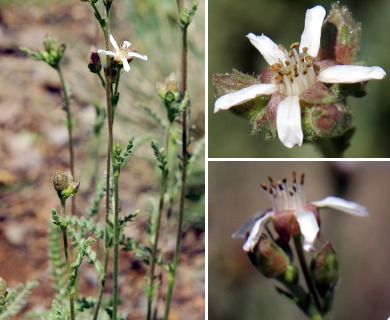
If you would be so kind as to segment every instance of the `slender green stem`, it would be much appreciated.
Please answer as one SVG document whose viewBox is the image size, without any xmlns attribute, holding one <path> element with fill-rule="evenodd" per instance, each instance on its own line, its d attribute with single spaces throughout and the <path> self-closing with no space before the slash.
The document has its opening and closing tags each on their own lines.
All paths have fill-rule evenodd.
<svg viewBox="0 0 390 320">
<path fill-rule="evenodd" d="M 69 252 L 66 228 L 61 228 L 63 238 L 65 257 L 67 269 L 68 285 L 70 282 L 71 270 L 70 263 Z M 70 289 L 69 293 L 69 297 L 70 309 L 71 320 L 75 320 L 74 299 L 74 289 L 69 287 L 68 291 Z M 61 216 L 65 217 L 65 200 L 61 198 Z"/>
<path fill-rule="evenodd" d="M 153 289 L 154 281 L 154 274 L 157 258 L 158 242 L 160 233 L 161 225 L 161 219 L 164 206 L 164 202 L 166 190 L 168 176 L 162 172 L 161 181 L 161 185 L 159 199 L 159 205 L 158 209 L 157 218 L 153 243 L 149 273 L 149 279 L 148 298 L 147 315 L 147 319 L 150 320 L 152 316 Z M 169 135 L 169 131 L 171 126 L 168 126 L 167 131 L 167 135 Z M 168 141 L 170 140 L 165 140 Z M 166 147 L 167 149 L 167 144 Z"/>
<path fill-rule="evenodd" d="M 106 86 L 105 80 L 103 78 L 100 72 L 98 73 L 97 73 L 100 80 L 103 88 L 107 87 Z"/>
<path fill-rule="evenodd" d="M 172 267 L 170 269 L 168 275 L 168 287 L 164 318 L 164 319 L 168 320 L 171 302 L 174 286 L 177 266 L 179 260 L 181 244 L 183 219 L 184 213 L 185 191 L 186 187 L 187 169 L 187 109 L 184 109 L 182 116 L 182 161 L 181 184 L 180 196 L 179 217 L 177 228 L 177 234 L 176 243 Z M 187 88 L 187 28 L 181 28 L 182 35 L 181 50 L 181 68 L 180 93 L 182 98 L 184 98 Z M 177 0 L 179 15 L 183 9 L 183 0 Z"/>
<path fill-rule="evenodd" d="M 106 56 L 106 79 L 105 83 L 106 99 L 107 111 L 108 133 L 107 159 L 106 172 L 106 213 L 105 248 L 105 252 L 104 271 L 103 278 L 100 283 L 98 301 L 95 310 L 94 319 L 98 319 L 98 315 L 102 299 L 107 271 L 106 273 L 108 262 L 108 255 L 111 245 L 108 244 L 109 240 L 108 239 L 109 235 L 107 230 L 108 226 L 107 222 L 108 222 L 110 210 L 110 187 L 111 165 L 111 158 L 113 146 L 113 115 L 111 101 L 111 58 L 108 56 Z M 105 43 L 105 47 L 107 51 L 110 49 L 109 40 L 109 9 L 106 5 L 106 15 L 104 24 L 101 23 L 102 19 L 101 17 L 99 23 L 101 24 L 104 35 Z M 98 12 L 95 5 L 93 5 L 95 12 Z M 113 314 L 113 319 L 116 319 L 116 314 Z"/>
<path fill-rule="evenodd" d="M 293 239 L 299 262 L 305 279 L 306 283 L 311 295 L 312 295 L 315 305 L 319 313 L 320 312 L 321 314 L 322 310 L 321 305 L 318 296 L 311 278 L 310 273 L 307 266 L 301 242 L 300 235 L 295 235 L 297 236 L 293 236 Z"/>
<path fill-rule="evenodd" d="M 116 317 L 117 313 L 118 297 L 118 276 L 119 254 L 119 172 L 114 174 L 114 231 L 114 259 L 113 282 L 113 319 L 117 319 Z"/>
<path fill-rule="evenodd" d="M 70 165 L 70 170 L 73 177 L 75 177 L 74 166 L 74 156 L 73 137 L 72 130 L 73 132 L 72 119 L 70 109 L 70 104 L 68 91 L 66 87 L 66 85 L 60 65 L 59 65 L 54 69 L 56 69 L 60 79 L 62 89 L 62 93 L 63 109 L 65 110 L 67 117 L 68 140 L 69 140 L 68 147 L 69 145 Z M 72 197 L 71 204 L 72 208 L 71 213 L 72 211 L 72 215 L 74 215 L 76 211 L 75 201 L 75 197 Z"/>
</svg>

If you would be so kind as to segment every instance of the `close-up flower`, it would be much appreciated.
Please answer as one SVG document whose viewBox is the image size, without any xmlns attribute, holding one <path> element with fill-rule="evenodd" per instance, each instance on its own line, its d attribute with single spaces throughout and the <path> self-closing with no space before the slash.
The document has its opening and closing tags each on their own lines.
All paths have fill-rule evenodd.
<svg viewBox="0 0 390 320">
<path fill-rule="evenodd" d="M 318 201 L 307 202 L 305 198 L 304 188 L 304 174 L 301 175 L 300 181 L 297 181 L 295 172 L 293 172 L 293 185 L 289 186 L 285 177 L 282 181 L 275 182 L 270 176 L 270 187 L 262 184 L 262 188 L 267 192 L 272 202 L 272 208 L 260 211 L 250 222 L 233 234 L 233 237 L 244 237 L 249 233 L 243 248 L 246 252 L 252 252 L 258 243 L 267 223 L 273 221 L 274 227 L 279 236 L 281 241 L 288 243 L 290 237 L 299 234 L 303 235 L 304 241 L 303 247 L 307 251 L 314 251 L 314 243 L 320 231 L 320 219 L 318 209 L 323 208 L 330 208 L 357 216 L 362 217 L 369 215 L 367 209 L 363 206 L 357 203 L 345 200 L 341 198 L 330 196 Z"/>
<path fill-rule="evenodd" d="M 320 60 L 319 55 L 322 29 L 326 12 L 322 6 L 316 6 L 306 11 L 305 25 L 300 42 L 293 43 L 288 50 L 281 45 L 277 45 L 269 38 L 263 34 L 259 37 L 250 32 L 247 36 L 250 41 L 262 55 L 269 66 L 261 75 L 258 82 L 231 93 L 220 96 L 215 103 L 214 112 L 230 109 L 232 107 L 239 106 L 260 96 L 270 96 L 266 109 L 269 123 L 271 127 L 275 126 L 279 139 L 286 147 L 291 148 L 296 145 L 301 146 L 304 140 L 304 133 L 302 129 L 302 107 L 335 104 L 346 98 L 340 96 L 329 88 L 331 84 L 350 84 L 382 79 L 387 75 L 381 67 L 368 67 L 360 65 L 346 65 L 334 59 L 330 60 Z"/>
<path fill-rule="evenodd" d="M 115 52 L 113 51 L 108 51 L 100 49 L 97 52 L 106 55 L 113 56 L 115 61 L 123 64 L 123 67 L 126 72 L 130 71 L 130 68 L 129 61 L 134 57 L 147 61 L 147 57 L 146 55 L 142 55 L 130 49 L 131 43 L 127 41 L 124 41 L 122 45 L 119 46 L 113 36 L 110 33 L 109 38 L 111 43 L 115 50 Z"/>
</svg>

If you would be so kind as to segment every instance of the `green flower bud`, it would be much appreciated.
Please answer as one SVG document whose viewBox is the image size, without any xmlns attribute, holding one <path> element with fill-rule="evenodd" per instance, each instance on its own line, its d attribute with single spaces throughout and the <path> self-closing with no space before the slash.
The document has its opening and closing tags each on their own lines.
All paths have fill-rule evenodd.
<svg viewBox="0 0 390 320">
<path fill-rule="evenodd" d="M 325 296 L 329 291 L 333 290 L 337 282 L 338 278 L 338 261 L 336 253 L 331 243 L 327 242 L 320 251 L 313 256 L 310 266 L 310 268 L 314 281 L 316 287 L 321 296 Z"/>
<path fill-rule="evenodd" d="M 70 172 L 71 171 L 56 171 L 52 177 L 52 180 L 54 188 L 57 191 L 62 191 L 66 189 L 73 180 L 73 178 Z"/>
<path fill-rule="evenodd" d="M 354 63 L 359 51 L 359 45 L 361 33 L 361 24 L 354 20 L 350 12 L 346 6 L 340 6 L 340 4 L 336 2 L 332 6 L 331 10 L 323 25 L 321 39 L 321 46 L 317 60 L 334 60 L 342 64 L 352 64 Z"/>
<path fill-rule="evenodd" d="M 276 244 L 271 240 L 265 236 L 262 236 L 258 245 L 257 249 L 253 252 L 248 252 L 248 255 L 252 263 L 265 277 L 270 278 L 280 277 L 285 273 L 288 268 L 290 261 L 288 257 L 284 251 Z"/>
<path fill-rule="evenodd" d="M 52 180 L 54 188 L 57 192 L 60 199 L 65 200 L 78 192 L 80 186 L 80 182 L 75 182 L 74 183 L 72 174 L 68 171 L 56 171 L 52 177 Z"/>
</svg>

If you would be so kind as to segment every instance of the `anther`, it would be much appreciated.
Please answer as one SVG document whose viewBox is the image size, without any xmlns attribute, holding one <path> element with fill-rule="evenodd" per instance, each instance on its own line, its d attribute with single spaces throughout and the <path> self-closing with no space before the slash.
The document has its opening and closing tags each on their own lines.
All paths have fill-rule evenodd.
<svg viewBox="0 0 390 320">
<path fill-rule="evenodd" d="M 284 47 L 282 44 L 279 44 L 278 47 L 279 50 L 284 51 L 285 48 Z"/>
<path fill-rule="evenodd" d="M 299 42 L 296 42 L 290 45 L 290 49 L 293 49 L 299 46 Z"/>
<path fill-rule="evenodd" d="M 273 178 L 270 176 L 268 176 L 268 179 L 272 185 L 273 182 Z"/>
<path fill-rule="evenodd" d="M 300 184 L 303 185 L 304 183 L 305 174 L 303 173 L 302 172 Z"/>
<path fill-rule="evenodd" d="M 269 191 L 267 186 L 263 184 L 261 184 L 262 189 L 266 190 L 264 191 Z"/>
<path fill-rule="evenodd" d="M 303 53 L 307 53 L 308 52 L 308 48 L 307 47 L 303 47 L 302 49 Z"/>
<path fill-rule="evenodd" d="M 290 65 L 290 61 L 288 60 L 286 60 L 285 63 L 286 66 L 289 66 Z"/>
</svg>

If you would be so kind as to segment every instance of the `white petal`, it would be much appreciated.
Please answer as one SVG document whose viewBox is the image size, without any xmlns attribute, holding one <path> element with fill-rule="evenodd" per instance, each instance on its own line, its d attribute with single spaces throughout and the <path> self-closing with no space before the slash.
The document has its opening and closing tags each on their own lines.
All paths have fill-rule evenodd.
<svg viewBox="0 0 390 320">
<path fill-rule="evenodd" d="M 111 43 L 113 47 L 114 47 L 117 51 L 119 48 L 116 41 L 115 40 L 114 38 L 110 33 L 109 38 Z"/>
<path fill-rule="evenodd" d="M 127 41 L 125 41 L 124 40 L 123 45 L 125 48 L 129 48 L 131 45 L 131 43 Z"/>
<path fill-rule="evenodd" d="M 284 100 L 280 102 L 277 108 L 276 119 L 276 124 L 278 136 L 281 141 L 286 147 L 291 148 L 296 145 L 301 146 L 303 141 L 303 132 L 301 126 L 301 111 L 299 101 L 299 96 L 287 96 Z"/>
<path fill-rule="evenodd" d="M 269 65 L 271 65 L 275 63 L 280 63 L 279 58 L 283 63 L 286 59 L 284 54 L 282 50 L 280 50 L 276 44 L 269 38 L 263 34 L 261 36 L 257 36 L 252 33 L 250 33 L 246 36 L 250 41 L 257 49 L 262 55 Z"/>
<path fill-rule="evenodd" d="M 130 71 L 130 66 L 126 58 L 122 58 L 121 60 L 122 60 L 124 70 L 127 72 Z"/>
<path fill-rule="evenodd" d="M 129 52 L 128 55 L 130 57 L 136 57 L 144 60 L 148 60 L 147 56 L 146 55 L 142 55 L 138 53 L 134 52 Z"/>
<path fill-rule="evenodd" d="M 112 56 L 116 56 L 116 55 L 115 53 L 111 51 L 108 51 L 100 49 L 99 48 L 98 53 L 100 53 L 106 55 Z"/>
<path fill-rule="evenodd" d="M 310 203 L 312 203 L 316 206 L 321 208 L 322 207 L 327 207 L 342 211 L 344 212 L 363 217 L 368 215 L 368 211 L 367 208 L 357 203 L 345 200 L 337 197 L 329 196 L 324 199 L 319 201 L 314 201 Z"/>
<path fill-rule="evenodd" d="M 269 210 L 271 209 L 267 209 L 265 210 L 261 210 L 257 212 L 247 221 L 235 232 L 232 234 L 232 238 L 246 238 L 252 229 L 255 223 L 266 214 L 271 211 Z"/>
<path fill-rule="evenodd" d="M 224 95 L 217 99 L 215 103 L 214 113 L 215 113 L 221 110 L 226 110 L 234 106 L 238 105 L 262 95 L 270 95 L 278 90 L 278 86 L 274 84 L 256 84 L 251 86 L 250 86 L 232 93 Z"/>
<path fill-rule="evenodd" d="M 259 240 L 262 232 L 263 227 L 273 214 L 273 212 L 271 211 L 258 220 L 256 222 L 253 226 L 249 236 L 245 243 L 244 242 L 243 250 L 251 253 Z"/>
<path fill-rule="evenodd" d="M 372 67 L 359 66 L 353 65 L 337 65 L 325 69 L 319 73 L 317 80 L 327 83 L 356 83 L 364 81 L 375 80 L 381 80 L 386 76 L 386 72 L 381 68 L 376 66 Z"/>
<path fill-rule="evenodd" d="M 300 227 L 300 231 L 304 238 L 304 244 L 303 246 L 305 250 L 310 252 L 314 250 L 313 244 L 314 244 L 316 238 L 319 231 L 319 227 L 317 221 L 313 212 L 306 210 L 299 210 L 301 211 L 296 211 L 295 214 L 297 221 Z"/>
<path fill-rule="evenodd" d="M 323 7 L 318 5 L 306 11 L 305 24 L 304 30 L 301 36 L 301 40 L 299 49 L 300 53 L 304 47 L 308 47 L 308 54 L 312 56 L 312 57 L 316 57 L 318 53 L 320 45 L 321 34 L 321 30 L 324 19 L 326 12 Z"/>
</svg>

